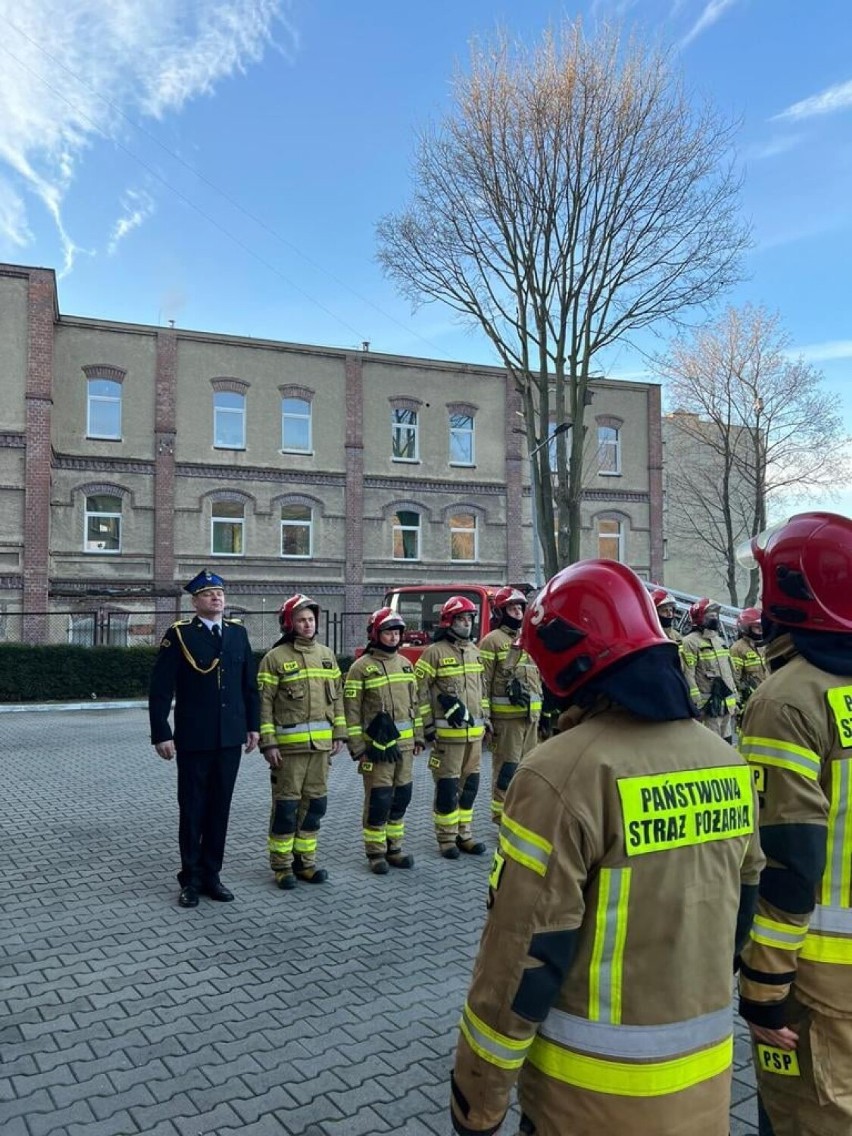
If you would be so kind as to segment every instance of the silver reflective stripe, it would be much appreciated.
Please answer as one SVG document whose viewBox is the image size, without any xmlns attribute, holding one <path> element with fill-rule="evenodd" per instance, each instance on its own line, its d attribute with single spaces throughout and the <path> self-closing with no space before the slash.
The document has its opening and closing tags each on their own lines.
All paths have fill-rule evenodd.
<svg viewBox="0 0 852 1136">
<path fill-rule="evenodd" d="M 323 730 L 327 731 L 332 729 L 331 724 L 327 721 L 314 721 L 285 727 L 276 726 L 277 733 L 283 735 L 304 732 L 317 732 Z"/>
<path fill-rule="evenodd" d="M 621 967 L 623 959 L 623 939 L 625 928 L 621 927 L 621 942 L 619 943 L 619 921 L 626 921 L 627 905 L 632 869 L 611 869 L 603 930 L 603 941 L 598 970 L 599 1019 L 606 1022 L 620 1021 L 620 1012 L 613 1017 L 615 992 L 620 1006 Z M 614 963 L 618 963 L 618 973 L 615 978 L 620 988 L 614 992 Z"/>
<path fill-rule="evenodd" d="M 852 934 L 852 909 L 836 906 L 817 905 L 812 914 L 810 922 L 810 930 L 816 930 L 831 933 Z"/>
<path fill-rule="evenodd" d="M 514 1046 L 505 1045 L 498 1041 L 495 1037 L 485 1033 L 479 1028 L 478 1021 L 466 1004 L 463 1011 L 463 1022 L 475 1043 L 488 1053 L 492 1057 L 517 1067 L 522 1063 L 524 1053 L 532 1043 L 533 1037 L 520 1041 L 515 1042 Z"/>
<path fill-rule="evenodd" d="M 821 770 L 821 764 L 819 759 L 816 755 L 812 758 L 787 749 L 766 744 L 749 743 L 743 745 L 744 756 L 750 761 L 760 762 L 762 758 L 770 762 L 774 760 L 783 762 L 787 765 L 798 767 L 806 771 L 809 775 L 818 777 Z"/>
<path fill-rule="evenodd" d="M 850 780 L 850 760 L 834 762 L 832 770 L 833 775 L 832 796 L 836 795 L 836 800 L 832 801 L 834 817 L 829 819 L 833 829 L 830 834 L 831 860 L 828 866 L 829 872 L 829 882 L 828 895 L 824 889 L 821 897 L 827 898 L 832 907 L 840 907 L 848 897 L 844 893 L 848 888 L 848 877 L 846 877 L 846 888 L 843 888 L 845 860 L 850 851 L 844 838 L 849 814 Z"/>
<path fill-rule="evenodd" d="M 401 733 L 406 730 L 413 730 L 413 725 L 411 720 L 403 720 L 401 721 L 395 721 L 394 725 L 397 730 Z"/>
<path fill-rule="evenodd" d="M 544 875 L 549 862 L 549 852 L 520 835 L 508 826 L 513 822 L 504 814 L 503 821 L 500 828 L 499 837 L 500 844 L 504 843 L 508 845 L 523 857 L 536 862 L 541 866 L 539 874 Z"/>
<path fill-rule="evenodd" d="M 681 1022 L 651 1026 L 621 1025 L 592 1021 L 553 1009 L 539 1029 L 539 1034 L 568 1048 L 611 1057 L 632 1059 L 651 1058 L 665 1059 L 675 1057 L 719 1042 L 730 1036 L 733 1026 L 733 1009 L 729 1007 Z"/>
<path fill-rule="evenodd" d="M 491 698 L 491 705 L 514 705 L 508 697 L 502 696 L 495 696 Z"/>
<path fill-rule="evenodd" d="M 801 947 L 808 931 L 808 926 L 799 928 L 791 927 L 789 930 L 767 925 L 767 921 L 760 916 L 756 916 L 751 931 L 751 937 L 759 942 L 770 943 L 785 949 Z"/>
</svg>

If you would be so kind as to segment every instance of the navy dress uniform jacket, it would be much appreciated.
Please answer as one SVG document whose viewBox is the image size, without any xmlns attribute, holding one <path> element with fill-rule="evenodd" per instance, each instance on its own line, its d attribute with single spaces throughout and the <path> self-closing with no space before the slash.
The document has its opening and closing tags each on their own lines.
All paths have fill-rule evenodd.
<svg viewBox="0 0 852 1136">
<path fill-rule="evenodd" d="M 173 739 L 178 752 L 224 749 L 243 745 L 249 732 L 259 732 L 259 699 L 255 664 L 246 630 L 240 623 L 223 620 L 220 652 L 216 637 L 197 616 L 189 620 L 180 620 L 168 629 L 161 643 L 151 677 L 149 697 L 149 710 L 152 744 Z M 174 733 L 167 719 L 175 696 Z"/>
</svg>

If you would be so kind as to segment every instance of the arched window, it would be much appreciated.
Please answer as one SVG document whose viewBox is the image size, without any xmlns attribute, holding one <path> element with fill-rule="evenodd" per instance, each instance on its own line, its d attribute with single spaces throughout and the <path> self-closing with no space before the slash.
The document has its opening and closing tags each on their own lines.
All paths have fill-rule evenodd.
<svg viewBox="0 0 852 1136">
<path fill-rule="evenodd" d="M 288 558 L 310 558 L 313 553 L 313 511 L 310 506 L 298 503 L 286 503 L 281 505 L 281 556 Z"/>
<path fill-rule="evenodd" d="M 449 413 L 449 459 L 451 465 L 473 465 L 475 456 L 474 437 L 474 417 L 472 413 L 458 411 Z"/>
<path fill-rule="evenodd" d="M 122 384 L 112 379 L 94 376 L 88 378 L 87 389 L 87 437 L 101 439 L 120 440 L 122 435 Z"/>
<path fill-rule="evenodd" d="M 281 446 L 283 451 L 291 452 L 310 453 L 312 449 L 312 406 L 309 400 L 302 398 L 284 396 L 282 400 L 282 439 Z"/>
<path fill-rule="evenodd" d="M 88 553 L 99 553 L 116 554 L 121 552 L 121 534 L 122 500 L 120 496 L 107 493 L 93 493 L 86 496 L 85 501 L 84 526 L 84 551 Z"/>
<path fill-rule="evenodd" d="M 244 524 L 245 506 L 242 501 L 226 500 L 214 500 L 211 504 L 211 554 L 223 556 L 239 556 L 244 554 Z"/>
<path fill-rule="evenodd" d="M 621 521 L 612 517 L 598 517 L 597 522 L 597 532 L 598 554 L 599 558 L 615 560 L 621 562 L 625 562 L 625 550 L 624 527 Z"/>
<path fill-rule="evenodd" d="M 420 560 L 420 529 L 421 521 L 420 514 L 412 510 L 400 509 L 394 514 L 392 524 L 393 558 L 397 559 Z"/>
<path fill-rule="evenodd" d="M 475 562 L 478 558 L 478 535 L 477 518 L 475 514 L 465 513 L 458 513 L 450 516 L 449 520 L 450 528 L 450 553 L 452 561 Z"/>
<path fill-rule="evenodd" d="M 601 415 L 596 418 L 598 449 L 597 453 L 598 473 L 604 476 L 617 476 L 621 474 L 621 428 L 623 424 L 622 419 L 609 415 Z"/>
<path fill-rule="evenodd" d="M 214 448 L 245 449 L 245 409 L 246 395 L 230 390 L 216 390 L 214 394 Z"/>
</svg>

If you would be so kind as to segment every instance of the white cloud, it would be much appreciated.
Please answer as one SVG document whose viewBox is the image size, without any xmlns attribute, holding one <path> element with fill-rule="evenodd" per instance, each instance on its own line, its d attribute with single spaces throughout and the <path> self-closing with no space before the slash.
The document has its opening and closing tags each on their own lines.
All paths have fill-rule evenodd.
<svg viewBox="0 0 852 1136">
<path fill-rule="evenodd" d="M 797 121 L 820 115 L 829 114 L 852 107 L 852 80 L 829 87 L 820 93 L 807 98 L 791 105 L 774 117 L 777 120 L 792 120 Z"/>
<path fill-rule="evenodd" d="M 298 40 L 283 11 L 289 0 L 101 0 L 0 0 L 0 165 L 13 175 L 12 189 L 19 203 L 26 192 L 38 198 L 53 219 L 64 248 L 64 271 L 70 270 L 78 248 L 63 225 L 62 205 L 85 149 L 97 138 L 111 137 L 128 129 L 122 114 L 161 117 L 179 111 L 190 98 L 212 93 L 217 83 L 259 61 L 268 46 L 294 51 Z M 18 243 L 31 237 L 25 216 L 8 193 L 0 201 L 0 235 Z"/>
<path fill-rule="evenodd" d="M 768 159 L 782 155 L 796 148 L 802 140 L 802 135 L 790 134 L 773 138 L 764 143 L 755 143 L 747 147 L 744 155 L 746 159 L 758 161 Z"/>
<path fill-rule="evenodd" d="M 154 199 L 144 190 L 127 189 L 122 197 L 121 204 L 124 213 L 114 224 L 107 249 L 108 255 L 114 255 L 119 243 L 131 232 L 139 227 L 154 212 Z"/>
<path fill-rule="evenodd" d="M 726 11 L 739 1 L 737 0 L 707 0 L 702 12 L 691 29 L 679 44 L 681 48 L 685 47 L 718 21 Z"/>
<path fill-rule="evenodd" d="M 6 179 L 0 178 L 0 241 L 7 245 L 23 248 L 30 242 L 32 236 L 27 224 L 25 205 L 20 195 Z"/>
<path fill-rule="evenodd" d="M 787 354 L 793 358 L 803 357 L 806 361 L 814 363 L 848 359 L 852 359 L 852 340 L 834 340 L 821 343 L 807 345 L 793 348 Z"/>
</svg>

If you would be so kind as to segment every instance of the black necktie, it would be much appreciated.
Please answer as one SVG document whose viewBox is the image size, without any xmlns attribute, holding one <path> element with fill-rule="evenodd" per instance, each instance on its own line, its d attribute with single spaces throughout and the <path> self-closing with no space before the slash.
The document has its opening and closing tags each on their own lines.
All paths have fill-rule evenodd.
<svg viewBox="0 0 852 1136">
<path fill-rule="evenodd" d="M 221 627 L 218 623 L 214 623 L 211 628 L 216 643 L 218 646 L 221 642 Z"/>
</svg>

